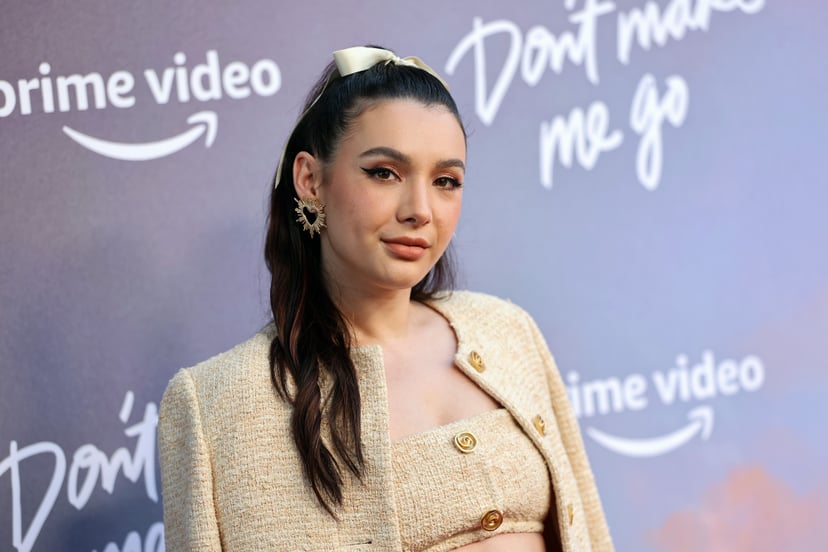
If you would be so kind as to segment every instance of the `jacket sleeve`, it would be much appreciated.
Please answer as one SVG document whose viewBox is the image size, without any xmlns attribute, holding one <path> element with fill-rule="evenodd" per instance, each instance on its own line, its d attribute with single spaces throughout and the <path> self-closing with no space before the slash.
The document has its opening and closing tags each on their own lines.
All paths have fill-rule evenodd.
<svg viewBox="0 0 828 552">
<path fill-rule="evenodd" d="M 546 370 L 554 410 L 563 443 L 577 482 L 579 493 L 587 520 L 587 525 L 593 552 L 612 552 L 614 549 L 600 499 L 576 418 L 570 404 L 563 381 L 544 338 L 533 319 L 527 314 L 528 322 L 537 351 L 542 357 Z"/>
<path fill-rule="evenodd" d="M 182 369 L 171 380 L 161 401 L 158 431 L 166 550 L 173 552 L 199 551 L 217 552 L 222 550 L 214 501 L 213 478 L 210 450 L 204 436 L 195 384 L 188 370 Z"/>
</svg>

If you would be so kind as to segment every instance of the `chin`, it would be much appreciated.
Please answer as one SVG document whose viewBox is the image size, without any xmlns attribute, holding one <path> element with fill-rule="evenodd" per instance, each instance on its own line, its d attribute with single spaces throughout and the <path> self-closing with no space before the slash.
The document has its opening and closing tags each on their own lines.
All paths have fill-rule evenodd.
<svg viewBox="0 0 828 552">
<path fill-rule="evenodd" d="M 386 281 L 386 287 L 389 289 L 403 290 L 412 288 L 425 278 L 430 269 L 429 270 L 412 272 L 408 274 L 389 275 L 388 279 Z"/>
</svg>

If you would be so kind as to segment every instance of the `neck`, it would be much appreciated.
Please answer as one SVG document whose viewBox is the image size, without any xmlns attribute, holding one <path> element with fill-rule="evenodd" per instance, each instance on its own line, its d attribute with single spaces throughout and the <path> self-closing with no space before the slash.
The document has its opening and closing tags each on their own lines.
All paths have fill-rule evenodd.
<svg viewBox="0 0 828 552">
<path fill-rule="evenodd" d="M 412 319 L 412 304 L 410 298 L 410 290 L 406 289 L 375 293 L 366 293 L 351 289 L 339 289 L 334 295 L 334 300 L 350 327 L 355 339 L 354 345 L 360 345 L 385 344 L 403 338 L 408 334 Z"/>
</svg>

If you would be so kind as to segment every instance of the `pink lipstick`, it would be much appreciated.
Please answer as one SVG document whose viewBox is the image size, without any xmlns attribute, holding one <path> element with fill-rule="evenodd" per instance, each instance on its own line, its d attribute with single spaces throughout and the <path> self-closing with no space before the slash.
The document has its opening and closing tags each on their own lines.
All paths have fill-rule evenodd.
<svg viewBox="0 0 828 552">
<path fill-rule="evenodd" d="M 426 240 L 421 238 L 399 237 L 387 239 L 382 240 L 388 250 L 396 257 L 403 260 L 412 261 L 420 260 L 430 246 Z"/>
</svg>

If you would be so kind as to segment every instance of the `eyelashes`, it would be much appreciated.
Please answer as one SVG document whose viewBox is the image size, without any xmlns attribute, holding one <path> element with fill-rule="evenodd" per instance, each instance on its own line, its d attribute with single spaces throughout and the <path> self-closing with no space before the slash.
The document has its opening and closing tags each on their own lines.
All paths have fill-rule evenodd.
<svg viewBox="0 0 828 552">
<path fill-rule="evenodd" d="M 462 187 L 464 183 L 453 177 L 444 176 L 446 177 L 440 177 L 434 182 L 443 188 L 457 189 Z"/>
<path fill-rule="evenodd" d="M 375 178 L 379 180 L 391 180 L 396 176 L 394 172 L 390 169 L 383 167 L 369 168 L 361 167 L 362 171 L 368 175 Z"/>
<path fill-rule="evenodd" d="M 381 166 L 372 168 L 366 167 L 360 167 L 363 172 L 370 177 L 382 181 L 402 180 L 391 168 Z M 457 178 L 450 176 L 440 176 L 434 182 L 435 186 L 446 189 L 457 189 L 462 187 L 463 183 Z"/>
</svg>

